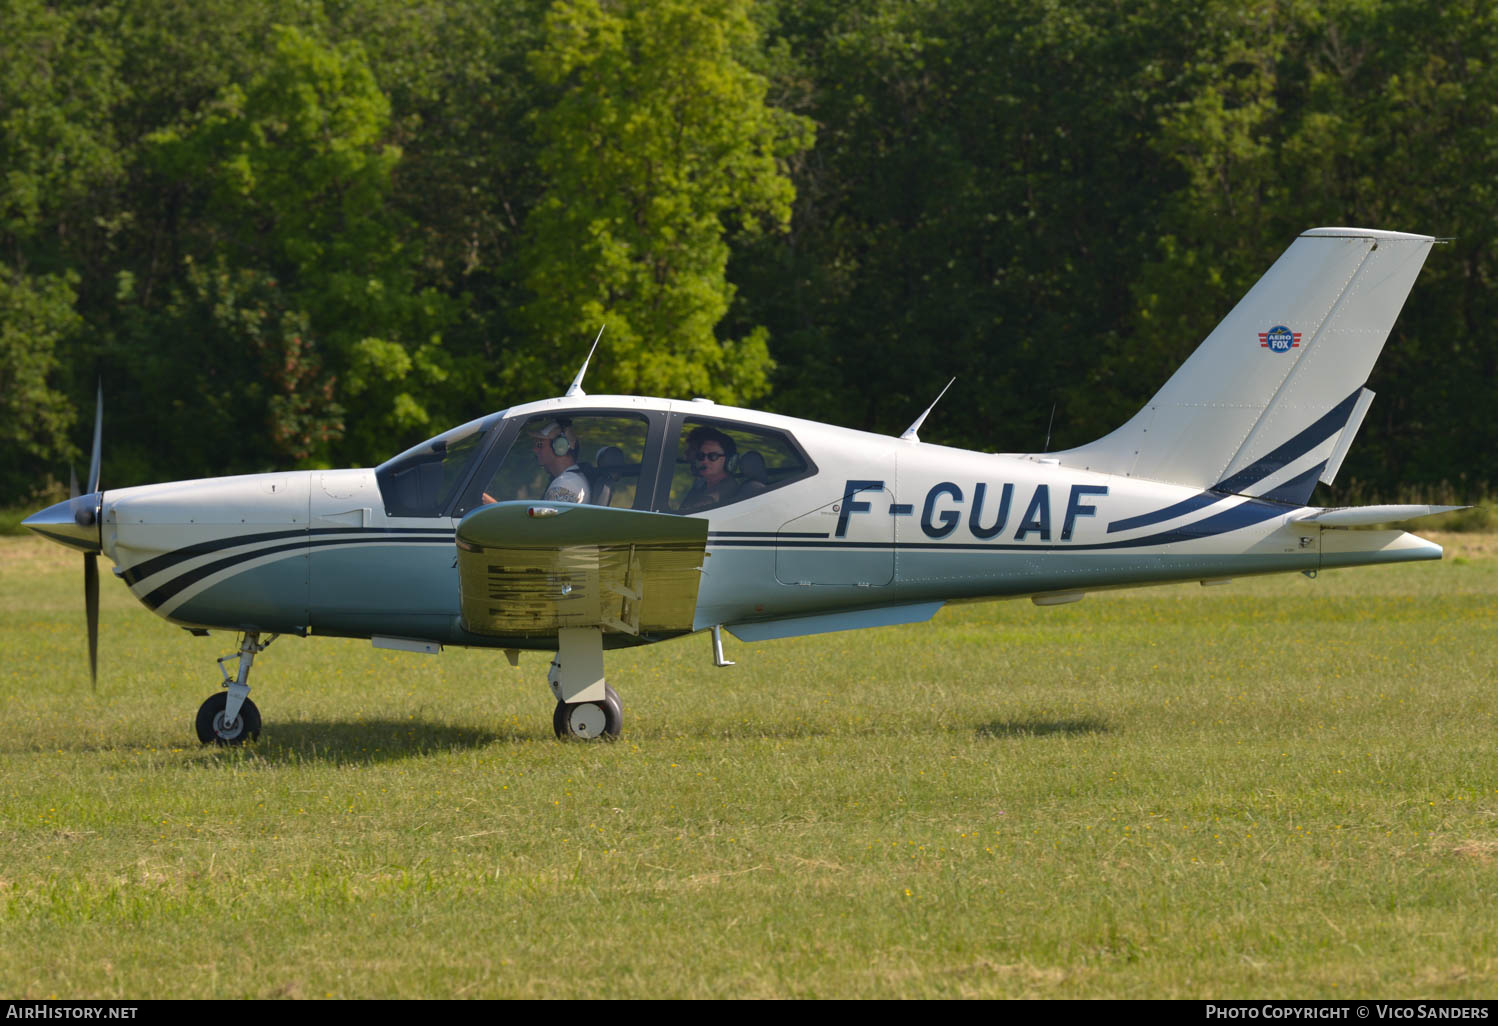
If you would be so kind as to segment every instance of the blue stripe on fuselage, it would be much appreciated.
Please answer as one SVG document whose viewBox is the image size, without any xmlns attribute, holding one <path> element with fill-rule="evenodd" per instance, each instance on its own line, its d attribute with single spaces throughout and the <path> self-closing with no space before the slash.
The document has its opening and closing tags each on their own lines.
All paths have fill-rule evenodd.
<svg viewBox="0 0 1498 1026">
<path fill-rule="evenodd" d="M 154 610 L 187 587 L 212 575 L 249 561 L 278 553 L 309 552 L 337 546 L 354 545 L 384 546 L 394 544 L 453 544 L 454 536 L 450 530 L 430 529 L 364 529 L 359 537 L 307 539 L 308 532 L 275 532 L 257 536 L 242 536 L 238 541 L 226 540 L 222 543 L 205 543 L 201 546 L 190 546 L 156 558 L 160 561 L 168 556 L 181 555 L 174 563 L 210 552 L 245 544 L 247 538 L 285 539 L 293 535 L 300 539 L 282 544 L 259 544 L 251 550 L 234 554 L 177 575 L 139 598 L 147 607 Z M 319 535 L 336 534 L 347 535 L 359 529 L 316 529 L 310 533 Z M 200 550 L 185 555 L 190 548 Z"/>
<path fill-rule="evenodd" d="M 1113 522 L 1108 525 L 1107 533 L 1113 533 L 1151 525 L 1193 512 L 1229 497 L 1227 494 L 1207 491 L 1156 511 Z"/>
<path fill-rule="evenodd" d="M 314 536 L 345 534 L 360 531 L 376 534 L 439 536 L 451 540 L 454 536 L 452 528 L 348 528 L 300 528 L 231 536 L 193 544 L 148 559 L 124 571 L 121 575 L 128 585 L 133 585 L 184 561 L 223 550 L 266 542 L 300 538 L 306 540 Z"/>
<path fill-rule="evenodd" d="M 1171 530 L 1137 538 L 1107 542 L 1054 544 L 1015 544 L 1011 543 L 884 541 L 858 542 L 833 539 L 819 540 L 792 539 L 788 537 L 759 539 L 712 537 L 709 548 L 818 548 L 940 550 L 964 551 L 1105 551 L 1163 545 L 1212 537 L 1258 524 L 1289 512 L 1297 506 L 1247 499 L 1238 505 L 1193 523 Z"/>
</svg>

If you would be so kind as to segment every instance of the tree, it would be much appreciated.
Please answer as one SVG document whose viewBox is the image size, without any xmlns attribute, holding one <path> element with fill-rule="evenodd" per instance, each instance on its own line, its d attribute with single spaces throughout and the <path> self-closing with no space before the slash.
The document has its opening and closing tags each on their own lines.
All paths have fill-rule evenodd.
<svg viewBox="0 0 1498 1026">
<path fill-rule="evenodd" d="M 246 86 L 226 85 L 196 124 L 153 134 L 153 161 L 164 177 L 195 186 L 196 213 L 184 227 L 189 257 L 176 298 L 163 313 L 216 327 L 214 342 L 231 350 L 226 359 L 207 357 L 206 364 L 224 370 L 217 387 L 199 388 L 210 401 L 225 388 L 240 389 L 260 407 L 271 456 L 325 463 L 336 451 L 343 460 L 368 463 L 388 455 L 406 431 L 431 427 L 421 390 L 446 376 L 440 329 L 452 316 L 452 302 L 416 285 L 400 219 L 391 208 L 392 175 L 401 151 L 384 141 L 391 110 L 357 44 L 335 46 L 295 27 L 281 26 L 273 31 L 271 60 Z"/>
<path fill-rule="evenodd" d="M 78 454 L 67 438 L 77 414 L 65 395 L 56 388 L 59 342 L 78 329 L 80 319 L 74 310 L 74 276 L 46 276 L 33 280 L 0 266 L 0 506 L 17 505 L 39 493 L 53 474 L 61 476 L 64 464 Z"/>
<path fill-rule="evenodd" d="M 1396 498 L 1402 489 L 1450 482 L 1459 497 L 1476 498 L 1498 478 L 1498 428 L 1486 417 L 1471 418 L 1467 411 L 1491 408 L 1498 391 L 1498 351 L 1490 327 L 1498 313 L 1498 223 L 1491 200 L 1498 173 L 1498 66 L 1487 57 L 1498 44 L 1498 13 L 1479 2 L 1436 4 L 1423 0 L 1346 0 L 1315 4 L 1286 1 L 1257 7 L 1215 2 L 1198 14 L 1203 26 L 1180 79 L 1179 100 L 1164 109 L 1154 147 L 1186 173 L 1165 209 L 1157 252 L 1143 262 L 1134 281 L 1135 311 L 1105 363 L 1103 376 L 1113 395 L 1145 394 L 1168 375 L 1301 230 L 1320 225 L 1352 225 L 1458 237 L 1431 254 L 1368 384 L 1378 396 L 1338 479 L 1336 495 L 1323 490 L 1316 501 L 1346 502 L 1349 483 L 1361 483 L 1363 494 Z"/>
<path fill-rule="evenodd" d="M 28 500 L 78 455 L 68 433 L 78 418 L 68 395 L 70 360 L 75 356 L 83 322 L 77 311 L 82 278 L 72 266 L 72 251 L 95 244 L 118 224 L 107 198 L 122 169 L 109 115 L 118 92 L 117 51 L 97 28 L 95 11 L 54 8 L 32 0 L 0 0 L 0 165 L 0 506 Z M 92 369 L 84 367 L 76 376 L 91 379 L 87 389 L 92 393 Z"/>
<path fill-rule="evenodd" d="M 531 298 L 524 315 L 526 335 L 508 376 L 518 390 L 553 390 L 583 355 L 588 339 L 606 323 L 608 342 L 590 382 L 604 388 L 747 401 L 766 392 L 771 364 L 766 330 L 753 326 L 734 339 L 714 334 L 735 294 L 726 274 L 730 238 L 786 229 L 794 195 L 784 161 L 812 143 L 811 123 L 766 105 L 767 81 L 744 64 L 759 38 L 746 0 L 661 0 L 657 3 L 616 5 L 598 0 L 562 0 L 547 14 L 545 46 L 533 56 L 533 70 L 558 96 L 536 121 L 547 192 L 526 221 L 526 244 L 516 258 Z"/>
<path fill-rule="evenodd" d="M 1056 405 L 1054 446 L 1085 441 L 1094 409 L 1069 393 L 1131 310 L 1129 282 L 1177 175 L 1150 144 L 1162 82 L 1166 82 L 1190 14 L 1178 4 L 1119 4 L 1104 0 L 1036 4 L 1014 0 L 951 0 L 943 2 L 821 0 L 783 4 L 774 42 L 789 51 L 780 86 L 819 122 L 818 145 L 800 167 L 792 233 L 745 248 L 736 269 L 744 282 L 744 315 L 770 325 L 780 367 L 771 404 L 788 412 L 812 409 L 836 423 L 893 433 L 909 424 L 954 374 L 959 382 L 925 429 L 929 438 L 1008 451 L 1041 449 Z"/>
</svg>

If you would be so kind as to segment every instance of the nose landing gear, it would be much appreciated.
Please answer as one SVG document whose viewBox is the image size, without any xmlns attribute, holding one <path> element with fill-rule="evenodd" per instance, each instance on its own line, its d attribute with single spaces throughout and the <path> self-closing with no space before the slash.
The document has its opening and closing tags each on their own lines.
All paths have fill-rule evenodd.
<svg viewBox="0 0 1498 1026">
<path fill-rule="evenodd" d="M 258 708 L 248 698 L 248 677 L 255 656 L 278 638 L 279 634 L 273 634 L 263 643 L 259 642 L 259 632 L 247 631 L 242 637 L 238 652 L 218 658 L 218 662 L 227 690 L 210 696 L 199 708 L 195 723 L 196 733 L 201 743 L 233 746 L 258 738 L 262 722 Z M 237 674 L 232 678 L 224 664 L 231 659 L 238 659 Z"/>
</svg>

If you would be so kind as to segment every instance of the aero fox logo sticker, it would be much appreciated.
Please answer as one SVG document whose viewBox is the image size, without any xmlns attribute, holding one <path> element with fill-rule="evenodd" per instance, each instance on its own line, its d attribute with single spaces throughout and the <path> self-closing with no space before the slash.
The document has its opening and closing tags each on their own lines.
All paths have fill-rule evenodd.
<svg viewBox="0 0 1498 1026">
<path fill-rule="evenodd" d="M 1292 331 L 1286 326 L 1280 325 L 1271 328 L 1267 332 L 1259 333 L 1259 342 L 1262 347 L 1268 348 L 1271 352 L 1282 353 L 1300 346 L 1301 338 L 1301 333 Z"/>
</svg>

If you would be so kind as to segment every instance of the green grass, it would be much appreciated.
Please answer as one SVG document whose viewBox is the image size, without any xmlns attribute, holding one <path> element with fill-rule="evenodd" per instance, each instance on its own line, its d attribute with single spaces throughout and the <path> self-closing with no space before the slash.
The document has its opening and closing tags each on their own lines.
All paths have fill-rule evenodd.
<svg viewBox="0 0 1498 1026">
<path fill-rule="evenodd" d="M 149 614 L 105 574 L 100 688 L 88 688 L 78 559 L 38 540 L 0 539 L 0 992 L 12 997 L 355 997 L 1490 996 L 1498 964 L 1498 719 L 1492 670 L 1498 651 L 1498 538 L 1449 534 L 1443 562 L 1106 594 L 1043 610 L 1024 601 L 951 607 L 925 625 L 728 648 L 736 668 L 714 670 L 705 637 L 609 655 L 609 676 L 625 698 L 625 738 L 617 744 L 562 744 L 552 739 L 544 656 L 452 651 L 424 658 L 331 639 L 283 639 L 257 660 L 253 686 L 267 725 L 261 744 L 241 751 L 199 748 L 191 721 L 234 637 L 193 638 Z"/>
<path fill-rule="evenodd" d="M 7 536 L 25 536 L 31 533 L 22 526 L 22 521 L 45 506 L 39 504 L 25 507 L 7 508 L 0 508 L 0 537 Z"/>
</svg>

